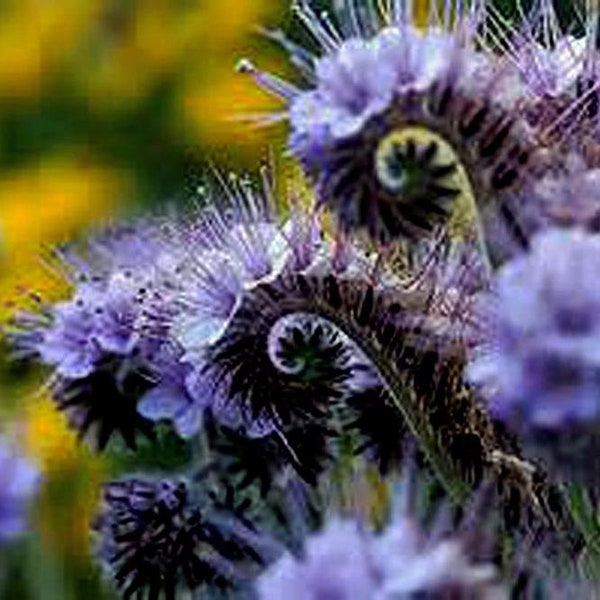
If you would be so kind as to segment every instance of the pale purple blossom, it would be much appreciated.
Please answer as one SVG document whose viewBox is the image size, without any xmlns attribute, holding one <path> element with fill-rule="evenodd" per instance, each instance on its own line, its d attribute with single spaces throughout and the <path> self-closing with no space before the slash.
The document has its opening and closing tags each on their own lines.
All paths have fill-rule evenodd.
<svg viewBox="0 0 600 600">
<path fill-rule="evenodd" d="M 557 97 L 563 94 L 572 92 L 577 79 L 584 69 L 587 46 L 586 38 L 577 38 L 570 36 L 564 36 L 559 38 L 553 48 L 544 47 L 534 39 L 523 38 L 517 40 L 518 51 L 516 54 L 520 73 L 530 93 L 540 98 Z"/>
<path fill-rule="evenodd" d="M 192 368 L 180 362 L 178 357 L 167 351 L 163 351 L 152 363 L 152 370 L 160 377 L 156 385 L 142 396 L 137 407 L 139 414 L 152 421 L 170 420 L 176 432 L 183 438 L 189 438 L 198 433 L 203 426 L 205 412 L 211 401 L 211 396 L 207 394 L 197 394 L 193 396 L 188 392 L 187 381 L 192 372 Z"/>
<path fill-rule="evenodd" d="M 481 339 L 468 368 L 467 374 L 469 381 L 477 385 L 486 397 L 495 416 L 508 421 L 518 420 L 521 426 L 555 429 L 596 421 L 600 412 L 600 287 L 597 282 L 600 269 L 600 236 L 573 229 L 548 229 L 534 238 L 530 252 L 509 262 L 497 273 L 492 292 L 480 298 L 477 310 L 481 328 Z"/>
<path fill-rule="evenodd" d="M 412 521 L 406 518 L 398 518 L 390 524 L 380 537 L 375 540 L 373 553 L 383 582 L 377 598 L 383 600 L 392 600 L 398 598 L 409 598 L 414 594 L 430 592 L 435 597 L 444 597 L 444 590 L 460 598 L 480 598 L 484 600 L 507 600 L 508 596 L 504 588 L 498 582 L 498 570 L 492 563 L 472 561 L 459 539 L 449 538 L 431 542 L 417 529 Z"/>
<path fill-rule="evenodd" d="M 158 232 L 149 225 L 111 230 L 92 238 L 85 249 L 71 248 L 59 252 L 63 267 L 74 287 L 73 296 L 66 301 L 43 306 L 41 318 L 33 319 L 26 314 L 17 319 L 14 335 L 16 343 L 27 347 L 21 349 L 22 354 L 37 355 L 43 363 L 54 368 L 56 374 L 67 379 L 81 379 L 91 374 L 102 359 L 109 355 L 125 357 L 141 352 L 141 345 L 147 342 L 152 346 L 154 341 L 140 336 L 145 295 L 156 285 L 159 274 L 159 258 L 168 251 L 166 243 L 160 241 Z"/>
<path fill-rule="evenodd" d="M 600 228 L 600 168 L 589 169 L 582 158 L 576 154 L 571 154 L 565 158 L 565 172 L 549 174 L 536 182 L 534 190 L 539 197 L 548 222 L 562 225 L 577 226 L 596 231 Z"/>
<path fill-rule="evenodd" d="M 77 301 L 70 301 L 55 305 L 52 309 L 52 323 L 47 330 L 42 331 L 40 339 L 35 340 L 37 352 L 42 362 L 55 367 L 57 372 L 64 377 L 73 378 L 83 378 L 91 373 L 102 352 L 94 336 L 94 326 L 93 315 L 85 306 L 79 305 Z"/>
<path fill-rule="evenodd" d="M 446 71 L 457 56 L 456 38 L 436 31 L 421 33 L 407 25 L 385 28 L 370 40 L 352 38 L 342 42 L 335 52 L 326 55 L 318 60 L 315 68 L 316 86 L 297 95 L 291 103 L 289 111 L 292 128 L 292 148 L 296 142 L 308 147 L 321 141 L 346 138 L 359 132 L 368 120 L 389 108 L 395 95 L 409 90 L 417 92 L 425 89 Z"/>
<path fill-rule="evenodd" d="M 320 532 L 308 538 L 303 555 L 298 558 L 286 554 L 266 570 L 257 582 L 259 600 L 273 600 L 284 598 L 291 600 L 391 600 L 418 597 L 441 597 L 480 598 L 484 600 L 505 600 L 509 597 L 498 581 L 497 569 L 492 563 L 477 563 L 470 560 L 459 541 L 451 538 L 430 543 L 412 521 L 405 519 L 394 520 L 381 535 L 375 535 L 352 520 L 334 519 Z"/>
<path fill-rule="evenodd" d="M 279 600 L 283 598 L 290 600 L 315 600 L 319 599 L 356 600 L 374 599 L 380 586 L 377 570 L 370 560 L 370 541 L 368 535 L 360 530 L 354 521 L 333 520 L 329 523 L 326 529 L 308 539 L 303 557 L 299 559 L 287 553 L 275 563 L 257 580 L 257 587 L 260 600 Z"/>
<path fill-rule="evenodd" d="M 39 471 L 33 463 L 17 451 L 4 436 L 0 436 L 0 543 L 14 538 L 25 532 L 27 528 L 27 514 L 29 505 L 39 486 L 40 480 Z"/>
<path fill-rule="evenodd" d="M 210 415 L 219 423 L 235 430 L 240 430 L 250 437 L 261 437 L 272 433 L 276 427 L 274 421 L 265 415 L 251 415 L 241 404 L 234 401 L 224 395 L 220 386 L 204 373 L 204 364 L 197 361 L 193 364 L 165 350 L 152 363 L 152 368 L 159 378 L 157 385 L 144 394 L 138 404 L 138 412 L 144 417 L 154 422 L 166 420 L 171 422 L 176 432 L 183 438 L 191 438 L 203 428 L 206 416 Z"/>
<path fill-rule="evenodd" d="M 290 265 L 310 263 L 314 248 L 314 232 L 306 215 L 296 214 L 294 223 L 280 224 L 276 223 L 266 199 L 256 192 L 238 190 L 232 206 L 227 211 L 215 206 L 207 208 L 203 213 L 199 214 L 192 233 L 189 237 L 186 255 L 179 266 L 169 295 L 170 301 L 180 308 L 177 315 L 169 322 L 171 336 L 184 350 L 183 361 L 193 362 L 201 360 L 205 349 L 221 337 L 246 290 L 268 279 L 274 278 Z"/>
</svg>

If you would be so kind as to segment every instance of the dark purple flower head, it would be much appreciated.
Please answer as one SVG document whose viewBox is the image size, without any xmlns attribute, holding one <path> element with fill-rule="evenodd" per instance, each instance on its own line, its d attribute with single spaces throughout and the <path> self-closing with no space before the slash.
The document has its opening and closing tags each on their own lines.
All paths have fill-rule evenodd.
<svg viewBox="0 0 600 600">
<path fill-rule="evenodd" d="M 27 529 L 27 517 L 28 507 L 39 486 L 40 476 L 38 469 L 27 459 L 16 451 L 4 436 L 0 436 L 0 544 L 21 534 Z"/>
<path fill-rule="evenodd" d="M 498 272 L 492 293 L 481 298 L 478 312 L 481 319 L 481 342 L 468 368 L 468 379 L 479 386 L 497 417 L 510 422 L 517 420 L 522 427 L 555 430 L 597 422 L 600 412 L 599 392 L 600 372 L 600 290 L 596 282 L 600 268 L 600 237 L 575 229 L 550 229 L 535 237 L 530 253 L 514 259 Z"/>
<path fill-rule="evenodd" d="M 203 496 L 202 504 L 197 506 L 192 502 L 192 492 L 186 481 L 156 480 L 132 478 L 125 480 L 112 482 L 105 485 L 102 509 L 93 527 L 100 535 L 100 555 L 109 575 L 126 599 L 146 594 L 151 598 L 163 597 L 174 600 L 182 590 L 213 590 L 233 587 L 239 583 L 243 570 L 262 560 L 258 550 L 254 548 L 257 536 L 232 515 L 222 514 L 208 495 Z M 242 571 L 236 571 L 241 564 Z"/>
</svg>

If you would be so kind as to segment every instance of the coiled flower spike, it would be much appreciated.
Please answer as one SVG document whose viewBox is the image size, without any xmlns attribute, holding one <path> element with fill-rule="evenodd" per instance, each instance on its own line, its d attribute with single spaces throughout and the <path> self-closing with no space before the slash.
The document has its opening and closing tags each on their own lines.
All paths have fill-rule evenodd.
<svg viewBox="0 0 600 600">
<path fill-rule="evenodd" d="M 485 243 L 493 263 L 526 246 L 532 231 L 539 226 L 536 206 L 531 202 L 524 206 L 534 176 L 550 166 L 535 131 L 521 116 L 518 106 L 525 89 L 513 64 L 479 44 L 479 26 L 485 19 L 485 3 L 476 3 L 467 11 L 460 2 L 454 12 L 451 0 L 423 32 L 415 27 L 412 2 L 360 3 L 353 0 L 336 5 L 335 20 L 305 1 L 295 3 L 296 13 L 319 49 L 315 55 L 276 31 L 271 35 L 287 49 L 308 86 L 300 88 L 260 71 L 244 60 L 240 70 L 251 73 L 262 87 L 284 99 L 291 128 L 288 146 L 315 183 L 317 203 L 330 208 L 341 230 L 348 232 L 366 231 L 371 239 L 386 244 L 403 239 L 417 240 L 432 233 L 436 226 L 450 222 L 452 228 L 474 227 L 463 222 L 466 214 L 477 213 Z"/>
<path fill-rule="evenodd" d="M 206 209 L 169 226 L 183 251 L 164 277 L 164 285 L 153 287 L 154 298 L 144 303 L 144 316 L 151 330 L 167 332 L 161 339 L 166 342 L 150 363 L 154 386 L 141 397 L 137 410 L 150 421 L 169 420 L 183 437 L 192 437 L 202 429 L 204 413 L 209 413 L 220 427 L 251 437 L 264 437 L 267 447 L 277 439 L 282 455 L 311 482 L 330 453 L 328 437 L 343 427 L 338 410 L 354 395 L 377 384 L 380 364 L 386 369 L 384 387 L 395 386 L 393 405 L 397 409 L 400 395 L 409 429 L 423 437 L 429 452 L 437 453 L 435 436 L 429 431 L 428 417 L 420 412 L 421 400 L 412 400 L 416 381 L 410 371 L 430 349 L 434 356 L 455 335 L 451 331 L 461 318 L 460 294 L 451 302 L 442 301 L 444 287 L 457 284 L 436 268 L 427 276 L 427 291 L 405 289 L 397 275 L 378 262 L 377 256 L 343 242 L 330 242 L 315 215 L 292 207 L 288 218 L 278 217 L 272 184 L 264 173 L 263 188 L 257 189 L 248 178 L 235 178 L 216 187 L 219 193 Z M 444 380 L 443 356 L 425 367 L 432 386 Z M 445 456 L 437 456 L 448 472 L 455 453 Z M 314 444 L 302 443 L 302 437 L 311 434 Z M 440 394 L 453 393 L 445 383 L 440 388 Z M 468 267 L 464 273 L 475 272 L 477 267 Z M 450 344 L 456 351 L 456 339 Z"/>
<path fill-rule="evenodd" d="M 140 411 L 151 419 L 171 418 L 177 423 L 195 405 L 200 412 L 209 409 L 217 421 L 230 428 L 241 428 L 251 436 L 269 435 L 274 429 L 273 416 L 265 411 L 265 407 L 250 407 L 246 402 L 237 402 L 221 389 L 221 382 L 207 375 L 207 359 L 213 348 L 221 342 L 234 317 L 241 309 L 244 297 L 256 287 L 278 277 L 282 270 L 305 270 L 317 260 L 317 254 L 327 261 L 326 245 L 322 242 L 316 220 L 294 208 L 287 222 L 281 223 L 276 211 L 272 184 L 265 171 L 262 190 L 256 190 L 249 180 L 233 178 L 227 183 L 221 180 L 217 185 L 220 197 L 186 223 L 182 223 L 178 235 L 182 237 L 188 250 L 180 263 L 172 272 L 168 284 L 159 293 L 159 306 L 170 305 L 176 310 L 165 312 L 148 310 L 150 320 L 155 319 L 159 327 L 169 330 L 171 360 L 156 363 L 161 383 L 141 400 Z M 323 344 L 325 355 L 319 362 L 325 369 L 338 354 L 342 365 L 344 360 L 340 346 L 325 330 L 319 331 L 309 328 L 305 332 L 295 329 L 293 346 L 283 346 L 275 352 L 283 351 L 282 360 L 295 360 L 289 354 L 297 342 L 304 348 L 297 350 L 310 357 L 314 345 Z M 181 370 L 181 394 L 174 389 L 173 374 Z M 343 377 L 343 364 L 340 370 L 332 366 L 331 376 L 334 381 Z M 201 421 L 195 420 L 198 425 L 185 431 L 189 435 L 198 431 Z M 317 369 L 312 376 L 319 377 L 317 363 L 310 363 Z"/>
</svg>

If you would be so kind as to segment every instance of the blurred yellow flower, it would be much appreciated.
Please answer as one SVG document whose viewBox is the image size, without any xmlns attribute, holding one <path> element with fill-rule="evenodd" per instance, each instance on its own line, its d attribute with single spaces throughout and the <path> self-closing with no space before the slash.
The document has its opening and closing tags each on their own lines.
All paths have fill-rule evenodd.
<svg viewBox="0 0 600 600">
<path fill-rule="evenodd" d="M 54 409 L 52 401 L 47 396 L 27 401 L 25 409 L 25 445 L 31 456 L 38 461 L 44 474 L 44 483 L 38 508 L 37 520 L 42 539 L 48 551 L 84 560 L 88 552 L 90 536 L 89 527 L 97 506 L 104 469 L 100 459 L 92 456 L 84 446 L 77 443 L 73 434 L 67 427 L 64 417 Z"/>
<path fill-rule="evenodd" d="M 19 303 L 23 291 L 34 291 L 45 297 L 59 288 L 58 280 L 41 260 L 41 253 L 50 245 L 67 241 L 79 230 L 102 222 L 118 210 L 119 200 L 129 198 L 133 192 L 130 178 L 122 171 L 77 160 L 73 157 L 58 156 L 44 158 L 37 163 L 0 175 L 0 297 L 3 301 L 0 307 L 0 323 L 12 310 L 11 305 Z"/>
<path fill-rule="evenodd" d="M 164 133 L 165 143 L 204 145 L 208 143 L 254 151 L 273 131 L 258 132 L 229 118 L 237 114 L 276 110 L 276 103 L 248 79 L 235 73 L 236 60 L 261 48 L 257 35 L 248 49 L 256 25 L 277 22 L 275 11 L 288 3 L 281 0 L 201 0 L 185 2 L 170 0 L 5 0 L 0 3 L 0 84 L 5 98 L 19 99 L 19 103 L 6 102 L 3 115 L 10 121 L 13 140 L 0 140 L 0 313 L 0 326 L 21 306 L 27 306 L 32 292 L 49 301 L 65 295 L 65 282 L 44 263 L 49 248 L 66 241 L 112 217 L 137 198 L 139 190 L 131 172 L 95 159 L 94 144 L 118 164 L 132 166 L 145 185 L 154 185 L 148 157 L 136 154 L 147 139 L 140 131 Z M 0 380 L 0 393 L 8 400 L 0 410 L 2 418 L 22 425 L 22 442 L 40 465 L 45 479 L 37 509 L 37 525 L 48 553 L 73 561 L 86 560 L 89 555 L 89 525 L 108 466 L 78 442 L 49 398 L 31 390 L 39 386 L 39 380 L 11 378 Z M 165 83 L 167 95 L 150 115 L 142 108 Z M 23 149 L 32 149 L 32 156 L 23 156 Z M 78 149 L 87 144 L 84 159 Z"/>
<path fill-rule="evenodd" d="M 52 400 L 45 395 L 31 394 L 24 404 L 24 439 L 26 448 L 45 473 L 62 470 L 67 465 L 75 460 L 79 454 L 84 452 L 83 447 L 78 445 L 74 435 L 68 428 L 64 416 L 55 410 Z"/>
<path fill-rule="evenodd" d="M 61 69 L 67 60 L 87 36 L 91 24 L 98 14 L 98 10 L 101 4 L 100 0 L 62 0 L 58 2 L 39 0 L 9 0 L 0 4 L 0 87 L 4 96 L 22 97 L 35 95 L 40 92 L 44 82 Z"/>
<path fill-rule="evenodd" d="M 187 66 L 183 74 L 181 87 L 178 93 L 179 101 L 175 103 L 175 119 L 189 143 L 203 142 L 212 146 L 238 150 L 245 154 L 267 145 L 274 146 L 279 145 L 284 137 L 282 128 L 278 129 L 252 126 L 241 117 L 276 113 L 282 109 L 281 102 L 260 89 L 250 78 L 236 72 L 235 65 L 241 58 L 250 57 L 257 59 L 263 69 L 281 73 L 283 69 L 271 59 L 264 58 L 262 48 L 268 43 L 256 32 L 259 25 L 277 24 L 279 12 L 285 3 L 275 0 L 262 0 L 251 3 L 240 3 L 227 1 L 211 3 L 211 9 L 206 11 L 203 23 L 205 47 L 196 49 L 188 58 Z"/>
<path fill-rule="evenodd" d="M 94 33 L 72 71 L 82 88 L 87 90 L 90 102 L 103 108 L 127 104 L 146 97 L 154 85 L 170 77 L 175 80 L 189 68 L 203 68 L 208 62 L 231 62 L 231 52 L 235 43 L 252 33 L 254 26 L 281 3 L 276 0 L 255 0 L 251 2 L 228 0 L 176 4 L 170 0 L 138 0 L 134 2 L 110 5 L 105 1 L 103 16 L 95 24 Z"/>
</svg>

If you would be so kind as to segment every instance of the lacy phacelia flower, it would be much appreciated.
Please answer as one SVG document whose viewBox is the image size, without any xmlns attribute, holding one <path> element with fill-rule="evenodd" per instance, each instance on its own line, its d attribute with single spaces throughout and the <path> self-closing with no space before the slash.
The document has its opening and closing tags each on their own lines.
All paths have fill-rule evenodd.
<svg viewBox="0 0 600 600">
<path fill-rule="evenodd" d="M 519 427 L 557 430 L 597 422 L 600 412 L 598 380 L 600 376 L 600 322 L 597 316 L 600 309 L 600 290 L 597 283 L 600 255 L 600 237 L 577 230 L 549 229 L 535 238 L 531 252 L 510 262 L 498 272 L 492 293 L 481 299 L 479 314 L 482 320 L 482 341 L 468 368 L 468 379 L 479 386 L 488 399 L 493 413 L 502 420 L 519 423 Z"/>
<path fill-rule="evenodd" d="M 151 424 L 136 413 L 136 404 L 140 395 L 153 385 L 149 369 L 150 359 L 163 342 L 155 331 L 146 331 L 144 311 L 144 297 L 152 291 L 161 272 L 161 261 L 167 252 L 156 227 L 140 224 L 135 227 L 123 227 L 91 241 L 86 250 L 77 251 L 70 249 L 60 254 L 61 266 L 74 287 L 73 297 L 65 302 L 41 307 L 39 315 L 26 314 L 19 316 L 11 333 L 22 356 L 37 356 L 41 362 L 54 369 L 50 384 L 54 398 L 60 408 L 67 411 L 72 424 L 82 437 L 93 427 L 98 447 L 102 450 L 114 432 L 119 431 L 129 446 L 135 447 L 135 433 L 139 430 L 151 435 Z"/>
<path fill-rule="evenodd" d="M 317 323 L 319 315 L 301 316 L 303 306 L 311 303 L 309 295 L 298 289 L 285 289 L 295 274 L 315 272 L 340 275 L 367 273 L 373 262 L 349 255 L 341 243 L 335 248 L 328 242 L 315 216 L 293 205 L 286 220 L 277 216 L 272 183 L 265 178 L 263 190 L 258 191 L 246 179 L 233 179 L 231 184 L 222 187 L 223 197 L 211 199 L 210 205 L 181 227 L 187 251 L 161 292 L 160 303 L 175 309 L 155 314 L 159 328 L 168 330 L 169 348 L 176 348 L 174 365 L 155 368 L 164 384 L 149 392 L 140 404 L 140 412 L 151 419 L 168 418 L 174 421 L 179 431 L 191 436 L 200 428 L 204 411 L 208 410 L 216 420 L 226 427 L 244 430 L 246 434 L 255 437 L 269 435 L 277 428 L 299 425 L 293 418 L 314 414 L 318 403 L 324 406 L 328 398 L 340 396 L 340 388 L 346 383 L 360 385 L 358 353 L 352 361 L 353 353 L 329 325 Z M 183 423 L 193 412 L 193 417 L 184 428 Z M 168 383 L 178 378 L 178 385 Z"/>
<path fill-rule="evenodd" d="M 556 25 L 562 20 L 562 5 L 557 5 L 550 0 L 543 0 L 536 9 L 530 11 L 517 31 L 513 31 L 510 42 L 505 45 L 505 52 L 519 69 L 523 94 L 520 100 L 520 108 L 526 119 L 537 131 L 537 137 L 545 146 L 577 153 L 592 167 L 600 167 L 600 153 L 598 149 L 598 117 L 600 106 L 598 78 L 600 60 L 597 48 L 597 8 L 591 3 L 580 3 L 580 13 L 581 33 L 572 36 L 573 30 Z M 490 19 L 497 28 L 502 18 L 490 2 L 489 7 Z M 557 164 L 561 164 L 565 158 L 559 154 Z"/>
<path fill-rule="evenodd" d="M 273 565 L 258 579 L 257 587 L 260 600 L 273 600 L 285 597 L 295 600 L 312 600 L 318 598 L 335 598 L 341 600 L 388 600 L 413 597 L 436 598 L 454 597 L 487 600 L 501 600 L 509 597 L 497 582 L 497 570 L 492 564 L 474 564 L 464 554 L 459 541 L 447 540 L 428 546 L 422 535 L 411 522 L 403 520 L 391 523 L 379 537 L 361 529 L 356 522 L 334 520 L 322 531 L 307 540 L 303 556 L 296 558 L 288 554 Z"/>
<path fill-rule="evenodd" d="M 261 562 L 261 556 L 253 544 L 258 536 L 231 515 L 224 518 L 207 497 L 200 507 L 193 506 L 190 497 L 191 493 L 186 482 L 168 480 L 156 481 L 133 478 L 106 484 L 104 495 L 104 506 L 94 526 L 100 537 L 100 555 L 110 575 L 126 599 L 141 594 L 156 597 L 177 598 L 177 591 L 182 589 L 195 590 L 204 586 L 214 589 L 235 587 L 244 571 L 237 572 L 235 564 L 246 566 Z"/>
<path fill-rule="evenodd" d="M 526 90 L 514 65 L 473 42 L 484 12 L 475 7 L 469 11 L 458 8 L 454 18 L 450 18 L 450 2 L 446 3 L 445 19 L 420 31 L 413 24 L 413 2 L 395 2 L 384 8 L 372 4 L 368 10 L 354 2 L 340 3 L 335 10 L 337 26 L 307 0 L 296 5 L 297 14 L 318 45 L 320 56 L 277 35 L 308 82 L 308 89 L 299 89 L 256 69 L 245 60 L 241 70 L 251 73 L 260 84 L 286 101 L 291 128 L 289 147 L 315 182 L 317 201 L 332 210 L 342 231 L 365 230 L 376 240 L 387 244 L 400 238 L 417 239 L 429 234 L 439 224 L 445 222 L 458 204 L 475 201 L 490 222 L 501 221 L 520 245 L 526 244 L 531 224 L 521 222 L 519 197 L 528 183 L 531 158 L 540 154 L 536 137 L 515 106 Z"/>
<path fill-rule="evenodd" d="M 28 505 L 38 488 L 40 479 L 39 471 L 28 459 L 19 455 L 4 437 L 0 435 L 0 543 L 7 541 L 23 533 L 26 529 L 27 513 Z"/>
<path fill-rule="evenodd" d="M 158 375 L 160 381 L 141 397 L 137 407 L 139 414 L 148 419 L 155 422 L 163 420 L 171 421 L 177 433 L 184 438 L 189 438 L 199 432 L 204 422 L 204 413 L 211 404 L 213 399 L 209 389 L 205 394 L 197 393 L 192 395 L 188 390 L 187 381 L 191 373 L 191 366 L 182 363 L 168 351 L 162 352 L 152 362 L 152 371 Z"/>
</svg>

